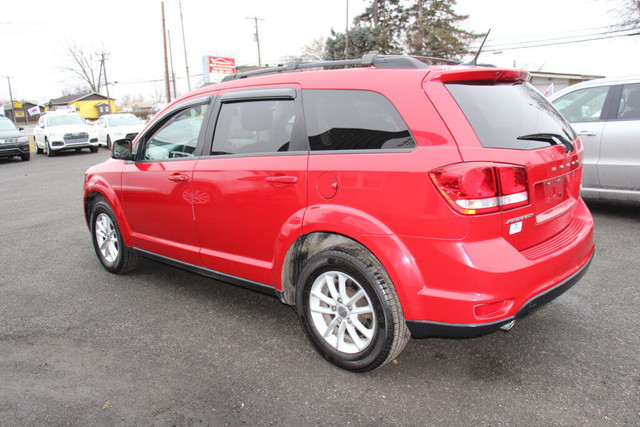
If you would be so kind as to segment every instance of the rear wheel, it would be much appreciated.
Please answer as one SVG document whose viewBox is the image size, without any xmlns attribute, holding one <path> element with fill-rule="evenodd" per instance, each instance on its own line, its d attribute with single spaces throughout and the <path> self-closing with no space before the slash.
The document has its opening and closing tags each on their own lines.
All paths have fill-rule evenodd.
<svg viewBox="0 0 640 427">
<path fill-rule="evenodd" d="M 393 360 L 405 347 L 410 336 L 395 290 L 384 268 L 372 254 L 363 249 L 350 250 L 334 249 L 320 252 L 309 259 L 302 271 L 296 290 L 296 303 L 299 319 L 308 338 L 320 354 L 333 364 L 348 370 L 363 372 L 378 368 Z"/>
<path fill-rule="evenodd" d="M 109 204 L 103 199 L 98 199 L 93 205 L 91 217 L 91 231 L 94 248 L 97 255 L 104 267 L 109 271 L 115 273 L 124 273 L 135 269 L 139 264 L 140 258 L 132 249 L 125 245 L 113 211 Z"/>
<path fill-rule="evenodd" d="M 99 148 L 100 147 L 96 146 L 94 147 L 90 147 L 90 151 L 91 153 L 95 153 L 98 152 Z"/>
</svg>

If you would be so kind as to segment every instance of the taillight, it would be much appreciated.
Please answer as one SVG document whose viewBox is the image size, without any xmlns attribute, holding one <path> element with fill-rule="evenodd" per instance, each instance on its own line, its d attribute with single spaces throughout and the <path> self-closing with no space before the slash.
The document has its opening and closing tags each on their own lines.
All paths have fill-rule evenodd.
<svg viewBox="0 0 640 427">
<path fill-rule="evenodd" d="M 433 171 L 429 175 L 440 192 L 455 210 L 463 214 L 470 215 L 489 213 L 510 209 L 528 204 L 529 199 L 528 194 L 527 174 L 524 167 L 510 165 L 487 163 L 462 163 Z"/>
</svg>

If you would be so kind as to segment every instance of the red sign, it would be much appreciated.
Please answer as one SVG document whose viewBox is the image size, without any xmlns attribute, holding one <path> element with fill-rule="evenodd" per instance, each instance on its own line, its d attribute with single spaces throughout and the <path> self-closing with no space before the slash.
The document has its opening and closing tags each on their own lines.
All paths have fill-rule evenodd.
<svg viewBox="0 0 640 427">
<path fill-rule="evenodd" d="M 233 58 L 215 57 L 209 56 L 209 73 L 230 74 L 235 74 L 235 61 Z"/>
</svg>

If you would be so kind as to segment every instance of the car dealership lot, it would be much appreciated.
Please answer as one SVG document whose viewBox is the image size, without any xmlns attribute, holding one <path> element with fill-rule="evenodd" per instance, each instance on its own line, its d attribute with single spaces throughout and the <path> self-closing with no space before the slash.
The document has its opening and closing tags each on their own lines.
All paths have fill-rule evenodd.
<svg viewBox="0 0 640 427">
<path fill-rule="evenodd" d="M 437 424 L 632 425 L 640 424 L 640 311 L 638 260 L 640 256 L 640 205 L 589 203 L 596 222 L 596 256 L 587 275 L 570 291 L 540 311 L 518 323 L 512 331 L 468 340 L 411 340 L 397 362 L 371 374 L 352 374 L 328 364 L 314 351 L 302 333 L 295 313 L 278 300 L 146 260 L 134 274 L 118 276 L 105 272 L 95 255 L 82 212 L 83 171 L 109 155 L 103 148 L 98 154 L 66 152 L 53 159 L 35 154 L 30 162 L 0 160 L 0 256 L 3 264 L 0 276 L 0 425 L 39 424 L 261 424 L 302 425 L 315 424 L 433 425 Z"/>
</svg>

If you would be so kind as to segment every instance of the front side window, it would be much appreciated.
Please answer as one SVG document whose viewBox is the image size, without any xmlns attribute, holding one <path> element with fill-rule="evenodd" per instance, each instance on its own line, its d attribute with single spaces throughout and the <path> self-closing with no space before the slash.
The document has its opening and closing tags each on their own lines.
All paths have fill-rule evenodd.
<svg viewBox="0 0 640 427">
<path fill-rule="evenodd" d="M 624 120 L 640 120 L 640 84 L 632 84 L 623 86 L 617 114 L 617 119 Z"/>
<path fill-rule="evenodd" d="M 574 123 L 593 122 L 606 120 L 603 114 L 603 108 L 608 90 L 610 86 L 597 87 L 582 89 L 571 92 L 553 101 L 554 106 L 566 117 L 569 122 Z"/>
<path fill-rule="evenodd" d="M 346 90 L 304 90 L 303 95 L 303 102 L 305 113 L 305 118 L 311 151 L 378 150 L 410 149 L 415 147 L 415 142 L 402 118 L 390 101 L 380 94 L 368 91 Z"/>
<path fill-rule="evenodd" d="M 205 114 L 208 106 L 204 104 L 189 108 L 175 115 L 148 139 L 143 151 L 142 156 L 143 160 L 163 160 L 176 158 L 193 157 L 194 155 Z"/>
<path fill-rule="evenodd" d="M 291 100 L 259 100 L 243 102 L 223 103 L 219 114 L 214 135 L 211 155 L 233 154 L 253 154 L 285 152 L 289 151 L 295 120 L 295 102 Z"/>
</svg>

